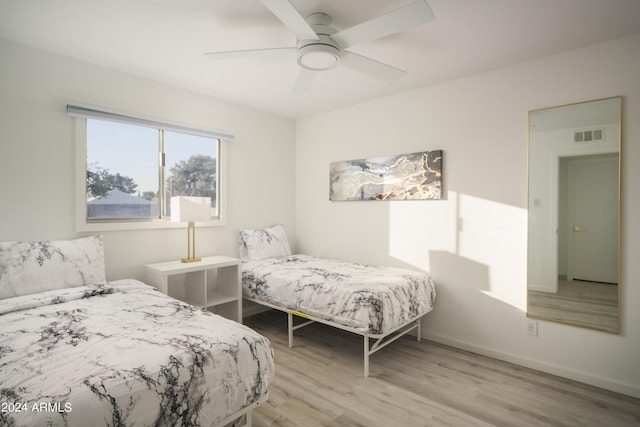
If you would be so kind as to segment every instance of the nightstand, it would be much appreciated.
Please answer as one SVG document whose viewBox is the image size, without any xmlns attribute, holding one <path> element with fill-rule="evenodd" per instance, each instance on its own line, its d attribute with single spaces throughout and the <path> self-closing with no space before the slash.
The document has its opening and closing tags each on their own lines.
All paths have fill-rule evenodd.
<svg viewBox="0 0 640 427">
<path fill-rule="evenodd" d="M 172 297 L 196 306 L 206 308 L 215 313 L 235 321 L 242 323 L 241 259 L 223 256 L 202 257 L 200 262 L 186 263 L 174 261 L 145 265 L 146 281 L 160 291 Z"/>
</svg>

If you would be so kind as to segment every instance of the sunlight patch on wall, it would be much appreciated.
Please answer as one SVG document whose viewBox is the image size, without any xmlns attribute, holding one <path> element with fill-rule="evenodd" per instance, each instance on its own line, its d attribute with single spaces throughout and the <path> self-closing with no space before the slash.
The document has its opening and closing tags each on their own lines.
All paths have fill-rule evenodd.
<svg viewBox="0 0 640 427">
<path fill-rule="evenodd" d="M 406 201 L 389 203 L 389 255 L 406 263 L 424 270 L 430 270 L 429 259 L 429 252 L 434 250 L 455 252 L 456 212 L 455 193 L 449 192 L 448 200 L 431 201 L 427 202 Z"/>
<path fill-rule="evenodd" d="M 526 312 L 526 225 L 527 217 L 525 209 L 467 195 L 461 194 L 458 198 L 458 223 L 457 254 L 488 266 L 490 290 L 484 293 L 509 304 Z"/>
<path fill-rule="evenodd" d="M 481 291 L 490 296 L 526 312 L 526 210 L 512 206 L 476 197 L 449 191 L 446 198 L 440 201 L 420 202 L 397 202 L 389 204 L 389 255 L 405 263 L 427 271 L 432 270 L 429 259 L 430 251 L 444 251 L 486 266 L 489 273 L 489 290 Z"/>
</svg>

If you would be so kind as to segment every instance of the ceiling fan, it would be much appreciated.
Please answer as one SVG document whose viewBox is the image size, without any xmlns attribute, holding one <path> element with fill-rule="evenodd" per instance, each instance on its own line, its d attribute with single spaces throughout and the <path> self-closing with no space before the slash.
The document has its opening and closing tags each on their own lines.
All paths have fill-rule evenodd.
<svg viewBox="0 0 640 427">
<path fill-rule="evenodd" d="M 297 35 L 297 43 L 295 47 L 281 47 L 232 51 L 210 52 L 204 55 L 214 58 L 220 58 L 284 52 L 296 53 L 297 61 L 301 69 L 294 87 L 294 92 L 300 93 L 308 90 L 317 72 L 328 70 L 341 65 L 386 82 L 393 82 L 402 77 L 407 72 L 347 50 L 357 44 L 378 39 L 382 37 L 404 31 L 412 27 L 432 21 L 434 16 L 426 0 L 419 0 L 372 19 L 343 30 L 338 31 L 331 27 L 331 17 L 324 13 L 313 13 L 305 20 L 292 5 L 289 0 L 260 0 L 274 15 Z"/>
</svg>

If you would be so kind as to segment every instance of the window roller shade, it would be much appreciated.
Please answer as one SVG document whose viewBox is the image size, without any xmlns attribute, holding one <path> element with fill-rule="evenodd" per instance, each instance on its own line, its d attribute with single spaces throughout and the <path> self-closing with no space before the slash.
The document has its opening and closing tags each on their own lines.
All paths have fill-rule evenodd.
<svg viewBox="0 0 640 427">
<path fill-rule="evenodd" d="M 132 116 L 124 114 L 92 107 L 73 104 L 67 104 L 67 115 L 79 118 L 88 118 L 108 120 L 133 124 L 160 129 L 184 133 L 230 141 L 234 141 L 234 135 L 227 132 L 193 127 L 141 117 Z"/>
</svg>

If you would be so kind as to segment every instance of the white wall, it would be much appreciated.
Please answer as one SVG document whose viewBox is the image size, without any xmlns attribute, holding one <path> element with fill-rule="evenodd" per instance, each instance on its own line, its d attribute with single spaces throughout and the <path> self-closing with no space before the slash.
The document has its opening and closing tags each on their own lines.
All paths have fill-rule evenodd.
<svg viewBox="0 0 640 427">
<path fill-rule="evenodd" d="M 640 168 L 636 167 L 640 159 L 640 34 L 627 38 L 347 108 L 298 121 L 296 141 L 296 222 L 299 251 L 359 261 L 430 270 L 437 284 L 438 295 L 435 310 L 424 320 L 424 337 L 640 397 L 640 263 L 640 223 L 635 219 L 640 217 Z M 538 338 L 526 335 L 527 219 L 527 138 L 529 109 L 623 95 L 623 149 L 622 274 L 621 335 L 615 335 L 540 321 Z M 445 200 L 417 202 L 329 202 L 329 162 L 412 152 L 443 148 Z"/>
<path fill-rule="evenodd" d="M 294 152 L 295 125 L 293 121 L 142 78 L 0 40 L 0 241 L 42 239 L 65 239 L 81 236 L 75 231 L 74 202 L 75 174 L 74 119 L 66 115 L 66 102 L 74 101 L 132 114 L 233 132 L 237 139 L 228 145 L 228 221 L 226 226 L 197 229 L 197 251 L 199 255 L 225 254 L 237 257 L 237 230 L 243 227 L 259 227 L 283 222 L 290 236 L 295 240 L 295 183 Z M 144 278 L 143 264 L 186 257 L 186 229 L 104 232 L 107 276 L 111 280 L 125 277 Z"/>
</svg>

